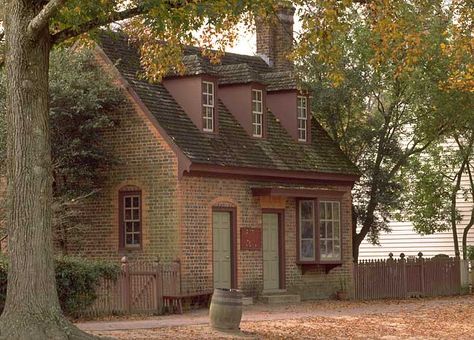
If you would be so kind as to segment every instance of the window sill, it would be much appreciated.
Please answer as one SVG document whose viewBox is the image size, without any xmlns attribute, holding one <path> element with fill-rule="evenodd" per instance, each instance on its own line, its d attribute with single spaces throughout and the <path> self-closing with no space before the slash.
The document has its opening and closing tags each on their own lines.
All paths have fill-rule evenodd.
<svg viewBox="0 0 474 340">
<path fill-rule="evenodd" d="M 340 261 L 317 261 L 311 262 L 297 261 L 296 264 L 301 267 L 302 273 L 303 274 L 310 270 L 320 268 L 324 268 L 324 269 L 327 275 L 332 269 L 333 269 L 337 267 L 342 266 L 342 261 L 338 260 Z"/>
<path fill-rule="evenodd" d="M 125 246 L 119 249 L 120 252 L 130 252 L 141 251 L 142 249 L 141 245 L 134 246 L 128 245 L 129 246 Z"/>
</svg>

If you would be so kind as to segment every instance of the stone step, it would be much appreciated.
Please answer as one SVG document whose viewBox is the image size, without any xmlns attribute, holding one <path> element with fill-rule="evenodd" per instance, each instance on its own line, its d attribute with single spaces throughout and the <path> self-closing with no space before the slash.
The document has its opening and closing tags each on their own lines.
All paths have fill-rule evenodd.
<svg viewBox="0 0 474 340">
<path fill-rule="evenodd" d="M 253 297 L 243 297 L 242 299 L 242 303 L 244 306 L 249 305 L 253 305 L 254 301 L 253 302 Z"/>
<path fill-rule="evenodd" d="M 264 303 L 271 304 L 293 303 L 298 303 L 301 301 L 300 296 L 301 295 L 293 294 L 274 294 L 270 295 L 263 295 L 260 297 L 260 301 Z"/>
</svg>

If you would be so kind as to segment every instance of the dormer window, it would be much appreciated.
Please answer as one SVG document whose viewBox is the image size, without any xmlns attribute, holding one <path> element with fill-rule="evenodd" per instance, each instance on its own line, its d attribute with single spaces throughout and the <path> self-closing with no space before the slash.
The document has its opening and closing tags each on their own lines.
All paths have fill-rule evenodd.
<svg viewBox="0 0 474 340">
<path fill-rule="evenodd" d="M 308 139 L 308 102 L 307 97 L 303 96 L 298 96 L 297 99 L 297 109 L 298 131 L 298 141 L 302 142 L 306 142 Z"/>
<path fill-rule="evenodd" d="M 215 100 L 214 83 L 212 82 L 203 81 L 202 85 L 203 91 L 203 131 L 208 132 L 214 132 Z"/>
<path fill-rule="evenodd" d="M 263 137 L 263 91 L 261 90 L 252 89 L 252 119 L 253 133 L 253 137 Z"/>
</svg>

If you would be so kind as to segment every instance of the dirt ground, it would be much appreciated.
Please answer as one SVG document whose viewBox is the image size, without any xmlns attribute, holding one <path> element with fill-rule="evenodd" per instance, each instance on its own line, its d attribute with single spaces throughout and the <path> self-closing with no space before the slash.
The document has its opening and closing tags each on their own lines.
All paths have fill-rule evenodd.
<svg viewBox="0 0 474 340">
<path fill-rule="evenodd" d="M 244 308 L 244 319 L 241 325 L 241 332 L 232 334 L 213 331 L 204 321 L 206 311 L 194 314 L 180 316 L 183 322 L 182 326 L 166 326 L 166 322 L 161 324 L 159 328 L 137 329 L 122 329 L 128 324 L 121 322 L 122 330 L 89 330 L 92 334 L 120 339 L 285 339 L 474 339 L 474 295 L 457 297 L 429 299 L 394 300 L 363 302 L 320 301 L 281 306 L 256 305 Z M 152 327 L 154 321 L 150 318 L 148 327 Z M 130 321 L 130 327 L 132 327 L 134 321 Z"/>
</svg>

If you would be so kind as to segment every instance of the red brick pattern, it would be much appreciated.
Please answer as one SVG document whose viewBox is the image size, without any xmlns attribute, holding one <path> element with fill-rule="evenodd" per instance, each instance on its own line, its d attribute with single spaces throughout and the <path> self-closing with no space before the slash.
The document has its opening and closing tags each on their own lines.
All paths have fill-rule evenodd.
<svg viewBox="0 0 474 340">
<path fill-rule="evenodd" d="M 284 7 L 280 7 L 277 11 L 277 16 L 267 21 L 257 21 L 256 25 L 257 53 L 265 58 L 268 63 L 275 68 L 276 71 L 285 71 L 292 70 L 292 64 L 288 57 L 288 55 L 293 45 L 293 19 L 294 9 Z"/>
<path fill-rule="evenodd" d="M 169 146 L 157 132 L 155 128 L 136 106 L 129 104 L 112 117 L 117 126 L 104 131 L 105 147 L 111 151 L 117 162 L 107 173 L 107 180 L 104 184 L 102 190 L 85 204 L 83 210 L 83 223 L 88 226 L 83 232 L 82 242 L 73 245 L 71 252 L 77 254 L 95 258 L 117 259 L 126 254 L 131 260 L 141 258 L 168 261 L 178 258 L 178 218 L 177 189 L 178 182 L 177 175 L 177 158 Z M 130 186 L 142 189 L 142 218 L 143 242 L 141 250 L 131 250 L 119 251 L 118 194 L 120 190 Z"/>
<path fill-rule="evenodd" d="M 208 178 L 202 177 L 184 177 L 180 183 L 180 201 L 182 206 L 181 217 L 181 246 L 182 252 L 181 256 L 183 285 L 183 289 L 187 291 L 193 291 L 212 288 L 212 207 L 224 206 L 236 208 L 238 233 L 237 247 L 238 251 L 237 257 L 238 261 L 237 265 L 238 287 L 248 294 L 255 295 L 261 293 L 263 286 L 263 264 L 262 251 L 246 251 L 240 250 L 240 228 L 261 228 L 262 217 L 260 199 L 252 196 L 250 188 L 261 185 L 270 186 L 280 186 L 284 183 L 262 183 L 243 180 Z M 351 285 L 352 252 L 351 241 L 351 199 L 349 187 L 343 187 L 313 186 L 314 189 L 328 189 L 347 190 L 342 200 L 342 216 L 343 234 L 342 238 L 343 250 L 343 267 L 333 269 L 328 275 L 323 269 L 307 272 L 303 275 L 300 268 L 296 263 L 296 199 L 286 199 L 285 220 L 286 284 L 289 291 L 300 293 L 303 298 L 323 298 L 332 295 L 341 285 L 341 281 L 345 279 L 347 287 Z"/>
</svg>

